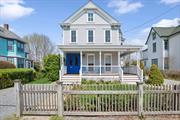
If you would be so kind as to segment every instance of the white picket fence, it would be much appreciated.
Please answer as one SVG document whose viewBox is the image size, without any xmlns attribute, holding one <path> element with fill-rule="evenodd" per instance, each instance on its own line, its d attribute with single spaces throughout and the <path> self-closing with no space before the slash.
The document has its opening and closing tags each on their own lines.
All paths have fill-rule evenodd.
<svg viewBox="0 0 180 120">
<path fill-rule="evenodd" d="M 54 85 L 38 84 L 31 84 L 21 85 L 20 81 L 15 81 L 17 104 L 17 116 L 24 115 L 57 115 L 61 116 L 66 115 L 84 115 L 82 116 L 91 115 L 137 115 L 142 116 L 140 115 L 163 114 L 180 114 L 180 85 L 163 85 L 159 86 L 147 85 L 140 83 L 136 85 L 107 84 L 101 84 L 87 85 L 83 84 L 81 85 L 77 84 L 71 85 L 64 85 L 60 82 Z"/>
</svg>

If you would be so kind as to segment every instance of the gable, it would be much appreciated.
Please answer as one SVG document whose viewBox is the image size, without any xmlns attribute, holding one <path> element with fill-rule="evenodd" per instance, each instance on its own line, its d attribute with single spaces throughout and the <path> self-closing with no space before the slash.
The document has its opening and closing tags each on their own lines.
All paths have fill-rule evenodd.
<svg viewBox="0 0 180 120">
<path fill-rule="evenodd" d="M 98 20 L 99 19 L 104 21 L 101 22 L 104 22 L 112 24 L 119 24 L 117 20 L 116 20 L 111 16 L 99 7 L 96 5 L 91 1 L 89 1 L 89 2 L 78 10 L 72 15 L 65 20 L 62 24 L 70 24 L 74 23 L 79 20 L 82 20 L 85 14 L 86 13 L 90 10 L 94 11 L 96 14 L 95 14 Z M 101 16 L 101 19 L 100 18 Z"/>
</svg>

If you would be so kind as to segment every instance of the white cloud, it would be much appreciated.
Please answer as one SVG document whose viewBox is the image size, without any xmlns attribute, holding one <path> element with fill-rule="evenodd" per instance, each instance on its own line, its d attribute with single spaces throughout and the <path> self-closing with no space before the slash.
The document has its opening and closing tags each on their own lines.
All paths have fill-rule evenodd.
<svg viewBox="0 0 180 120">
<path fill-rule="evenodd" d="M 24 1 L 22 0 L 1 0 L 0 3 L 0 10 L 1 14 L 0 12 L 0 17 L 5 20 L 8 19 L 15 19 L 28 15 L 29 15 L 35 10 L 32 8 L 26 7 L 22 4 L 24 4 Z"/>
<path fill-rule="evenodd" d="M 108 7 L 115 8 L 115 12 L 116 12 L 120 14 L 124 14 L 130 12 L 137 11 L 138 9 L 143 7 L 143 4 L 139 2 L 135 2 L 131 3 L 127 1 L 129 0 L 112 0 L 108 3 Z"/>
<path fill-rule="evenodd" d="M 151 27 L 174 27 L 180 25 L 180 18 L 175 18 L 173 19 L 163 19 L 158 22 L 154 24 L 150 27 L 145 28 L 141 30 L 137 35 L 136 33 L 136 36 L 132 38 L 128 38 L 128 41 L 126 41 L 126 44 L 140 45 L 144 45 L 146 41 L 150 31 Z"/>
<path fill-rule="evenodd" d="M 154 27 L 174 27 L 180 25 L 180 18 L 175 18 L 173 19 L 164 19 L 160 20 L 158 23 L 151 25 Z"/>
<path fill-rule="evenodd" d="M 161 0 L 161 3 L 170 4 L 175 4 L 180 3 L 180 0 Z"/>
</svg>

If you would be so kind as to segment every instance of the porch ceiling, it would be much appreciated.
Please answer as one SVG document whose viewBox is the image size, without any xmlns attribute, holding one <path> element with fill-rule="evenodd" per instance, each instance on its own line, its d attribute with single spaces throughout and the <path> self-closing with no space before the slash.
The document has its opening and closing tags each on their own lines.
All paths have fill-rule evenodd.
<svg viewBox="0 0 180 120">
<path fill-rule="evenodd" d="M 126 54 L 138 51 L 141 49 L 142 49 L 143 46 L 139 45 L 58 45 L 58 48 L 63 51 L 124 51 L 125 54 L 126 52 Z"/>
</svg>

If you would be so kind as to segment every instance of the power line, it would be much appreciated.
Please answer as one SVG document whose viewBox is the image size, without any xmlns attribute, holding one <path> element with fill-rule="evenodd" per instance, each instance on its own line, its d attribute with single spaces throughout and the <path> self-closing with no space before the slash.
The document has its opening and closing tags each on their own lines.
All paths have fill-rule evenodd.
<svg viewBox="0 0 180 120">
<path fill-rule="evenodd" d="M 136 30 L 134 29 L 138 29 L 138 28 L 143 26 L 146 25 L 146 24 L 151 22 L 164 15 L 168 13 L 172 10 L 176 8 L 177 7 L 179 6 L 177 5 L 173 7 L 172 7 L 166 11 L 151 19 L 146 21 L 147 22 L 145 22 L 130 29 L 125 31 L 124 33 L 130 32 Z"/>
</svg>

